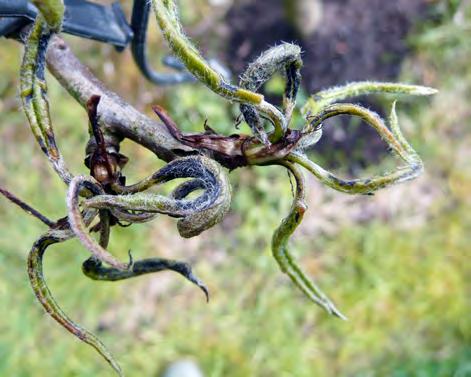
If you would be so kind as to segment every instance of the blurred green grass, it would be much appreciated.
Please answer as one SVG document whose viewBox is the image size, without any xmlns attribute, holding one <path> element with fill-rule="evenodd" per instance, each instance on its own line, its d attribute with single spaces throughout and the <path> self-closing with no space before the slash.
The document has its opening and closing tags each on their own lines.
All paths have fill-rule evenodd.
<svg viewBox="0 0 471 377">
<path fill-rule="evenodd" d="M 271 234 L 289 208 L 290 186 L 285 172 L 274 168 L 255 168 L 231 172 L 234 194 L 232 211 L 222 224 L 194 240 L 179 239 L 173 219 L 159 218 L 151 224 L 114 230 L 111 250 L 124 259 L 129 248 L 137 258 L 157 255 L 190 260 L 213 294 L 208 305 L 198 290 L 174 274 L 164 273 L 120 283 L 96 283 L 82 276 L 79 266 L 88 254 L 75 240 L 50 249 L 45 260 L 45 273 L 52 292 L 69 316 L 99 334 L 121 363 L 128 376 L 156 376 L 166 363 L 181 357 L 195 357 L 208 377 L 282 376 L 338 376 L 471 376 L 471 318 L 470 314 L 471 175 L 471 104 L 470 6 L 463 6 L 464 21 L 451 18 L 439 25 L 425 25 L 411 40 L 415 52 L 404 65 L 403 80 L 437 87 L 441 92 L 435 98 L 399 108 L 401 121 L 409 138 L 423 157 L 428 172 L 422 179 L 377 194 L 377 198 L 357 198 L 343 203 L 343 194 L 335 194 L 313 184 L 305 226 L 296 235 L 293 247 L 305 267 L 351 319 L 345 323 L 329 317 L 303 297 L 278 268 L 269 251 Z M 33 296 L 27 279 L 25 258 L 34 239 L 46 229 L 4 200 L 0 200 L 0 376 L 110 376 L 114 374 L 91 348 L 77 341 L 48 318 Z M 0 46 L 0 183 L 54 219 L 65 215 L 65 188 L 53 174 L 32 137 L 20 108 L 16 90 L 20 49 L 14 42 L 2 40 Z M 188 86 L 163 90 L 147 84 L 132 65 L 129 54 L 117 56 L 110 48 L 71 40 L 78 53 L 110 86 L 148 113 L 150 103 L 163 103 L 186 131 L 199 131 L 206 116 L 214 129 L 230 134 L 236 111 L 202 88 Z M 82 161 L 86 135 L 86 114 L 49 76 L 51 110 L 60 146 L 73 173 L 87 173 Z M 131 181 L 144 176 L 162 165 L 152 155 L 127 142 L 123 147 L 133 166 L 125 172 Z M 354 215 L 374 199 L 374 211 L 360 220 Z M 328 209 L 333 207 L 329 226 L 317 223 Z M 392 212 L 384 203 L 398 207 Z"/>
</svg>

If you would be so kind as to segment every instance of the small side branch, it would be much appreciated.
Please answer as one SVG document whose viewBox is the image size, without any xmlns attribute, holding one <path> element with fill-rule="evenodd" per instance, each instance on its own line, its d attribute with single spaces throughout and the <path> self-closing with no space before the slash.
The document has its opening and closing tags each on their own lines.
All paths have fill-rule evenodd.
<svg viewBox="0 0 471 377">
<path fill-rule="evenodd" d="M 336 190 L 351 194 L 371 194 L 376 191 L 394 184 L 404 182 L 415 178 L 423 172 L 423 164 L 419 156 L 405 138 L 400 129 L 396 113 L 396 106 L 394 101 L 391 111 L 390 120 L 390 131 L 379 115 L 361 106 L 347 103 L 335 104 L 327 106 L 320 112 L 316 115 L 312 117 L 310 124 L 304 129 L 306 133 L 314 132 L 322 123 L 325 120 L 338 115 L 347 115 L 356 116 L 360 118 L 377 131 L 380 136 L 387 144 L 390 150 L 407 164 L 397 168 L 391 172 L 363 179 L 345 180 L 334 175 L 309 159 L 302 153 L 292 153 L 286 158 L 293 163 L 296 163 L 304 167 L 324 184 Z"/>
<path fill-rule="evenodd" d="M 95 258 L 108 264 L 113 267 L 121 270 L 125 270 L 129 268 L 127 264 L 119 261 L 115 257 L 96 242 L 89 234 L 81 212 L 79 208 L 79 197 L 81 190 L 86 190 L 95 195 L 105 194 L 103 190 L 92 177 L 78 176 L 71 181 L 67 197 L 67 204 L 69 212 L 68 216 L 70 227 L 83 245 L 85 247 L 92 253 Z"/>
<path fill-rule="evenodd" d="M 433 88 L 415 85 L 411 85 L 398 83 L 382 82 L 365 81 L 361 82 L 354 82 L 341 86 L 333 87 L 316 93 L 311 96 L 301 110 L 304 115 L 310 114 L 312 116 L 316 115 L 324 108 L 329 105 L 349 98 L 367 95 L 378 94 L 388 94 L 398 96 L 428 96 L 436 94 L 438 91 Z"/>
<path fill-rule="evenodd" d="M 302 66 L 301 52 L 301 48 L 295 44 L 284 43 L 283 44 L 273 47 L 264 52 L 253 62 L 248 67 L 241 77 L 240 86 L 245 89 L 257 92 L 263 84 L 267 82 L 275 73 L 284 71 L 287 80 L 284 94 L 283 103 L 284 117 L 286 121 L 286 126 L 290 123 L 291 117 L 296 104 L 296 98 L 301 79 L 300 70 Z M 269 144 L 268 137 L 265 132 L 263 126 L 263 121 L 259 114 L 255 106 L 248 104 L 241 104 L 240 109 L 246 121 L 251 128 L 254 134 L 265 144 Z M 276 134 L 276 129 L 271 139 L 276 139 L 281 136 Z M 281 129 L 283 135 L 287 129 Z"/>
<path fill-rule="evenodd" d="M 49 219 L 38 211 L 20 199 L 12 193 L 7 190 L 0 187 L 0 193 L 7 199 L 18 206 L 23 210 L 39 220 L 43 223 L 49 227 L 53 227 L 55 224 L 55 222 Z"/>
<path fill-rule="evenodd" d="M 47 94 L 47 85 L 45 79 L 45 55 L 52 35 L 52 31 L 41 14 L 36 20 L 25 42 L 25 48 L 20 73 L 20 96 L 22 100 L 23 108 L 30 124 L 31 129 L 39 145 L 50 161 L 54 169 L 63 181 L 67 184 L 71 181 L 72 175 L 67 168 L 56 142 L 49 110 L 49 104 Z"/>
<path fill-rule="evenodd" d="M 178 18 L 176 5 L 174 0 L 152 0 L 158 24 L 173 53 L 185 64 L 187 70 L 214 92 L 224 98 L 231 101 L 236 101 L 242 104 L 247 104 L 253 106 L 271 121 L 274 127 L 274 131 L 272 136 L 273 142 L 280 140 L 284 135 L 287 129 L 287 121 L 283 114 L 272 104 L 266 101 L 263 95 L 254 92 L 248 89 L 233 85 L 225 81 L 224 77 L 213 69 L 196 48 L 189 40 L 184 33 Z"/>
<path fill-rule="evenodd" d="M 64 328 L 82 341 L 88 344 L 97 350 L 101 355 L 111 366 L 120 377 L 124 375 L 119 365 L 106 347 L 95 335 L 76 323 L 65 314 L 55 300 L 46 283 L 43 273 L 43 257 L 48 247 L 53 244 L 63 242 L 74 237 L 74 234 L 68 229 L 52 229 L 37 240 L 34 244 L 28 256 L 28 273 L 31 285 L 36 296 L 41 304 L 48 314 Z M 87 222 L 92 219 L 87 217 L 85 220 Z"/>
<path fill-rule="evenodd" d="M 203 282 L 195 276 L 190 265 L 188 263 L 175 260 L 160 258 L 150 258 L 132 262 L 132 267 L 127 270 L 122 270 L 104 266 L 100 261 L 93 257 L 91 257 L 84 262 L 82 266 L 83 273 L 92 280 L 101 281 L 119 281 L 137 277 L 148 274 L 164 271 L 173 271 L 178 273 L 197 286 L 202 290 L 205 295 L 207 301 L 209 301 L 209 291 Z"/>
<path fill-rule="evenodd" d="M 284 218 L 280 225 L 273 234 L 272 241 L 272 252 L 282 271 L 287 274 L 295 285 L 312 301 L 326 310 L 327 312 L 340 318 L 346 321 L 346 317 L 338 310 L 334 304 L 322 291 L 302 270 L 290 252 L 288 246 L 289 241 L 292 235 L 301 222 L 307 209 L 305 201 L 305 185 L 303 175 L 299 168 L 293 164 L 284 161 L 279 164 L 286 167 L 293 176 L 296 184 L 293 202 L 288 216 Z"/>
</svg>

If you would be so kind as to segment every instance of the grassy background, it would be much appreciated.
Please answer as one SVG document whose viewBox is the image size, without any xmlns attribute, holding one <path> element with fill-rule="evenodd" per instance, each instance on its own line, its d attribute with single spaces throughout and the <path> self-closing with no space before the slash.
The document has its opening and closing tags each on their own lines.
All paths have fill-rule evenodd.
<svg viewBox="0 0 471 377">
<path fill-rule="evenodd" d="M 52 292 L 70 316 L 98 334 L 113 352 L 129 376 L 157 376 L 166 363 L 182 357 L 195 358 L 208 377 L 287 376 L 471 376 L 470 262 L 471 226 L 471 105 L 471 6 L 463 4 L 460 15 L 446 18 L 437 25 L 423 25 L 410 40 L 414 53 L 403 65 L 402 81 L 431 85 L 441 90 L 434 98 L 399 106 L 399 115 L 407 136 L 423 157 L 427 171 L 419 180 L 379 192 L 375 197 L 353 198 L 324 188 L 310 179 L 309 199 L 310 209 L 292 245 L 303 265 L 351 319 L 345 323 L 330 317 L 303 297 L 278 268 L 269 251 L 271 235 L 290 205 L 290 186 L 285 172 L 275 168 L 254 168 L 231 172 L 234 194 L 232 210 L 223 223 L 194 240 L 179 239 L 173 220 L 162 217 L 150 224 L 114 230 L 110 249 L 123 259 L 130 248 L 136 257 L 162 256 L 191 260 L 199 276 L 208 284 L 213 298 L 207 305 L 200 292 L 175 274 L 164 273 L 120 283 L 96 283 L 81 275 L 80 264 L 89 254 L 75 241 L 50 248 L 45 261 L 45 272 Z M 25 259 L 32 242 L 46 229 L 4 200 L 0 200 L 0 376 L 110 376 L 114 374 L 90 347 L 80 343 L 49 319 L 33 296 L 27 279 Z M 21 48 L 12 41 L 0 40 L 0 183 L 54 219 L 65 215 L 65 188 L 52 172 L 33 139 L 19 105 L 16 89 Z M 230 132 L 237 111 L 203 89 L 193 86 L 164 89 L 151 86 L 140 77 L 127 52 L 118 56 L 111 48 L 70 38 L 76 52 L 110 86 L 143 111 L 149 112 L 151 103 L 163 103 L 185 130 L 201 130 L 205 116 L 219 132 Z M 86 115 L 50 76 L 50 99 L 58 142 L 73 173 L 87 173 L 82 163 L 86 132 Z M 162 165 L 151 154 L 127 142 L 123 152 L 132 158 L 126 173 L 130 181 L 145 176 Z M 334 151 L 331 156 L 317 156 L 324 160 L 339 157 Z M 187 19 L 191 22 L 195 14 L 188 12 Z"/>
</svg>

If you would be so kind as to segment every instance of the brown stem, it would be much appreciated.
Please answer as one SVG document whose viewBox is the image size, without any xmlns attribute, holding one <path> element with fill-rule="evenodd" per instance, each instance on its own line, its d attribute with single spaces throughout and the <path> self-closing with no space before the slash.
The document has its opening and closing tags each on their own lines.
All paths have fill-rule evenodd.
<svg viewBox="0 0 471 377">
<path fill-rule="evenodd" d="M 27 204 L 17 197 L 12 193 L 0 187 L 0 194 L 1 194 L 10 201 L 18 206 L 26 212 L 33 216 L 42 222 L 49 227 L 53 227 L 56 223 L 52 221 L 43 215 L 38 211 L 29 205 Z"/>
</svg>

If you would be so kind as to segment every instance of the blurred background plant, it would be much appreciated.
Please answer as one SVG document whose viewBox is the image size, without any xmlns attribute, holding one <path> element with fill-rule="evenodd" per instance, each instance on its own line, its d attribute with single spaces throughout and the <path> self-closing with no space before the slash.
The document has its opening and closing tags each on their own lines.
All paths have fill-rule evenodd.
<svg viewBox="0 0 471 377">
<path fill-rule="evenodd" d="M 44 265 L 51 290 L 68 314 L 94 331 L 111 347 L 129 376 L 159 376 L 167 363 L 182 357 L 195 359 L 208 377 L 283 376 L 471 376 L 471 294 L 469 252 L 471 241 L 471 105 L 471 1 L 426 1 L 370 2 L 359 0 L 323 2 L 321 20 L 310 30 L 278 35 L 293 28 L 291 13 L 283 0 L 272 1 L 245 36 L 236 25 L 245 25 L 263 1 L 199 0 L 185 3 L 182 17 L 189 33 L 207 55 L 228 63 L 236 76 L 253 56 L 282 39 L 299 41 L 306 50 L 304 75 L 309 79 L 304 96 L 316 88 L 360 79 L 397 80 L 439 88 L 440 93 L 432 98 L 399 105 L 399 117 L 406 134 L 425 161 L 426 174 L 418 180 L 379 192 L 375 197 L 350 197 L 309 181 L 309 210 L 300 231 L 295 235 L 295 247 L 305 267 L 348 315 L 350 322 L 336 321 L 308 302 L 279 271 L 270 254 L 270 235 L 290 205 L 290 187 L 284 173 L 274 169 L 250 168 L 231 173 L 234 195 L 231 212 L 224 222 L 195 239 L 185 240 L 178 237 L 171 219 L 161 217 L 149 224 L 115 231 L 111 248 L 125 253 L 130 247 L 137 257 L 161 256 L 192 261 L 199 276 L 209 285 L 212 296 L 209 306 L 193 286 L 167 272 L 120 283 L 99 283 L 84 278 L 79 267 L 88 254 L 75 240 L 53 248 Z M 25 256 L 35 238 L 43 231 L 42 226 L 5 201 L 0 200 L 0 376 L 112 376 L 99 357 L 49 321 L 33 297 L 26 274 Z M 33 139 L 20 106 L 17 89 L 21 47 L 11 40 L 0 40 L 0 182 L 53 219 L 65 215 L 64 186 L 50 170 Z M 109 86 L 142 111 L 150 114 L 150 104 L 164 105 L 183 130 L 200 132 L 205 118 L 217 132 L 231 134 L 238 111 L 200 85 L 160 88 L 147 83 L 134 65 L 129 51 L 118 53 L 110 47 L 67 36 L 77 55 Z M 333 126 L 312 156 L 343 173 L 361 175 L 380 159 L 379 149 L 360 125 L 343 121 Z M 74 173 L 85 172 L 83 152 L 87 138 L 87 115 L 49 76 L 51 109 L 60 148 Z M 152 154 L 127 142 L 123 153 L 133 157 L 126 175 L 131 182 L 163 165 Z M 154 65 L 168 52 L 153 22 L 149 37 Z M 275 99 L 284 88 L 275 76 L 265 87 L 265 93 Z M 334 7 L 341 3 L 355 12 L 340 12 Z M 372 35 L 368 42 L 361 38 L 362 26 Z M 251 36 L 251 30 L 264 26 L 267 31 Z M 319 60 L 315 51 L 334 51 Z M 381 109 L 381 101 L 370 105 Z M 250 132 L 243 124 L 241 132 Z"/>
</svg>

